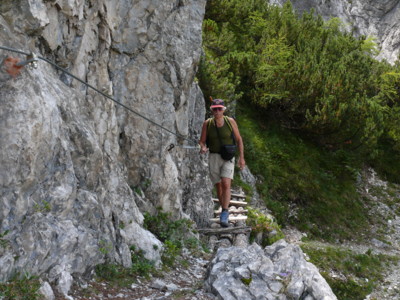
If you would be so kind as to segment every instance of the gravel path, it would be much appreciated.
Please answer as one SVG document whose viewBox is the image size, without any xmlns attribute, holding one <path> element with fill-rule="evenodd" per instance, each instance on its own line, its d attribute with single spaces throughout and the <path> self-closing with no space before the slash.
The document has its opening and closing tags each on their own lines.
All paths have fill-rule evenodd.
<svg viewBox="0 0 400 300">
<path fill-rule="evenodd" d="M 160 300 L 174 299 L 177 300 L 216 300 L 215 296 L 206 292 L 203 288 L 203 283 L 205 279 L 208 264 L 211 257 L 197 258 L 188 254 L 183 257 L 186 260 L 188 267 L 183 266 L 179 266 L 167 272 L 163 272 L 162 276 L 148 279 L 139 278 L 138 281 L 125 288 L 115 287 L 106 282 L 92 281 L 84 287 L 79 287 L 75 286 L 72 293 L 69 293 L 74 300 L 99 300 L 110 299 L 123 300 L 121 299 Z M 70 300 L 58 295 L 55 300 Z"/>
</svg>

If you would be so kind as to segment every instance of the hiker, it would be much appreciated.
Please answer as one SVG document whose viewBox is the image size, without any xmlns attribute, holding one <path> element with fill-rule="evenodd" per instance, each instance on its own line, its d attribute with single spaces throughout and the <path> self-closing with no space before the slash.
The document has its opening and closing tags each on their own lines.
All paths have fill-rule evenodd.
<svg viewBox="0 0 400 300">
<path fill-rule="evenodd" d="M 214 117 L 207 120 L 203 123 L 201 135 L 199 143 L 201 148 L 199 152 L 203 154 L 209 151 L 209 166 L 210 176 L 212 183 L 216 188 L 219 201 L 222 209 L 220 217 L 220 223 L 222 227 L 229 227 L 229 204 L 231 197 L 231 184 L 234 174 L 235 151 L 234 150 L 237 146 L 239 153 L 238 166 L 242 171 L 245 165 L 243 144 L 236 121 L 232 118 L 224 116 L 224 112 L 226 108 L 222 99 L 214 99 L 210 108 Z"/>
</svg>

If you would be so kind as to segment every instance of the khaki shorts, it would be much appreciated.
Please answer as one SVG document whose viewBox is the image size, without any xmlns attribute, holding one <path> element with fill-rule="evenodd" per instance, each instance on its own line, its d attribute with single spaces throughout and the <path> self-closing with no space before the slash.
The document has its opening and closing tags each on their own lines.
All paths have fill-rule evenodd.
<svg viewBox="0 0 400 300">
<path fill-rule="evenodd" d="M 210 178 L 212 182 L 213 186 L 214 185 L 219 182 L 220 182 L 222 177 L 233 179 L 234 173 L 234 166 L 235 158 L 229 161 L 226 161 L 221 158 L 220 154 L 216 153 L 210 153 L 209 156 L 209 164 Z"/>
</svg>

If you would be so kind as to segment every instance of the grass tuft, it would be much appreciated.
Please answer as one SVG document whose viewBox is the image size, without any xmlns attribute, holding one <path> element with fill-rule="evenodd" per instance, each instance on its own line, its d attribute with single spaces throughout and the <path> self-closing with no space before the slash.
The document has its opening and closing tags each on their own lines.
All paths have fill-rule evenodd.
<svg viewBox="0 0 400 300">
<path fill-rule="evenodd" d="M 0 299 L 15 300 L 39 300 L 42 296 L 39 291 L 41 285 L 38 277 L 32 276 L 28 274 L 16 274 L 8 282 L 4 283 L 0 283 Z"/>
</svg>

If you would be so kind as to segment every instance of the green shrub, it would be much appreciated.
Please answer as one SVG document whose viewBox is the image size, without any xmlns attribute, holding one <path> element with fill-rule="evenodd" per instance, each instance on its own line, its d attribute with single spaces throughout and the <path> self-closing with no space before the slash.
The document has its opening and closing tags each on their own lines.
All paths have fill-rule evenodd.
<svg viewBox="0 0 400 300">
<path fill-rule="evenodd" d="M 346 31 L 342 23 L 336 18 L 325 21 L 313 11 L 297 14 L 288 0 L 281 8 L 262 0 L 254 1 L 231 0 L 233 1 L 208 1 L 203 26 L 203 42 L 204 56 L 198 72 L 199 83 L 207 99 L 211 96 L 224 98 L 228 100 L 255 104 L 268 118 L 272 117 L 283 126 L 297 130 L 312 137 L 313 141 L 332 149 L 366 147 L 370 154 L 383 134 L 395 141 L 400 140 L 398 121 L 400 74 L 399 66 L 391 66 L 384 61 L 380 62 L 372 58 L 378 53 L 374 39 L 361 36 L 356 38 Z"/>
<path fill-rule="evenodd" d="M 6 248 L 9 243 L 10 242 L 6 239 L 5 238 L 6 236 L 9 232 L 9 230 L 8 230 L 4 231 L 4 232 L 0 234 L 0 248 Z"/>
<path fill-rule="evenodd" d="M 145 258 L 142 250 L 137 250 L 135 246 L 130 246 L 132 265 L 130 268 L 125 268 L 121 265 L 111 264 L 106 263 L 106 264 L 97 265 L 95 269 L 97 277 L 102 280 L 108 281 L 115 285 L 122 287 L 126 287 L 130 285 L 138 276 L 149 278 L 151 274 L 156 274 L 156 269 L 154 263 Z"/>
<path fill-rule="evenodd" d="M 155 216 L 145 213 L 144 216 L 144 227 L 155 235 L 165 245 L 162 254 L 162 261 L 165 267 L 169 267 L 182 262 L 178 259 L 184 247 L 188 248 L 189 250 L 196 251 L 200 248 L 200 242 L 194 237 L 191 229 L 193 222 L 187 219 L 173 220 L 170 213 L 162 212 L 160 208 Z M 130 247 L 132 264 L 131 268 L 125 268 L 119 265 L 111 264 L 104 264 L 96 266 L 96 275 L 102 280 L 106 280 L 119 286 L 128 286 L 139 276 L 147 278 L 151 275 L 157 273 L 154 262 L 146 259 L 143 251 L 133 245 Z"/>
<path fill-rule="evenodd" d="M 132 261 L 132 265 L 131 269 L 133 273 L 142 276 L 147 277 L 151 274 L 156 272 L 154 262 L 150 261 L 144 257 L 144 253 L 143 250 L 137 250 L 135 246 L 130 246 Z"/>
<path fill-rule="evenodd" d="M 16 274 L 12 279 L 5 283 L 0 283 L 0 298 L 4 297 L 4 299 L 11 300 L 40 300 L 42 296 L 39 292 L 40 286 L 40 282 L 38 278 L 34 276 L 30 276 L 29 274 Z"/>
<path fill-rule="evenodd" d="M 170 213 L 163 212 L 159 208 L 156 215 L 151 215 L 148 213 L 144 213 L 144 227 L 155 235 L 158 239 L 164 243 L 164 250 L 162 256 L 162 261 L 166 267 L 172 266 L 178 262 L 177 259 L 184 247 L 193 251 L 195 250 L 193 248 L 200 249 L 200 243 L 193 235 L 193 228 L 192 230 L 193 221 L 186 219 L 174 220 Z"/>
<path fill-rule="evenodd" d="M 272 216 L 262 213 L 259 209 L 255 209 L 251 207 L 246 208 L 248 211 L 246 223 L 247 225 L 253 227 L 250 236 L 250 241 L 255 240 L 258 235 L 261 234 L 261 245 L 264 247 L 272 244 L 278 240 L 283 238 L 284 236 L 279 226 L 273 218 Z"/>
<path fill-rule="evenodd" d="M 252 277 L 248 278 L 241 278 L 242 283 L 246 285 L 247 286 L 249 286 L 250 285 L 252 281 Z"/>
<path fill-rule="evenodd" d="M 175 241 L 166 240 L 164 244 L 164 251 L 162 256 L 162 260 L 165 266 L 173 266 L 176 262 L 176 258 L 180 255 L 182 247 L 182 245 L 179 241 L 175 240 Z"/>
<path fill-rule="evenodd" d="M 160 207 L 154 216 L 147 213 L 144 214 L 144 222 L 143 224 L 144 228 L 148 230 L 154 234 L 160 241 L 164 242 L 167 240 L 181 240 L 182 236 L 186 236 L 190 234 L 193 221 L 187 219 L 173 220 L 171 213 L 162 212 Z"/>
</svg>

